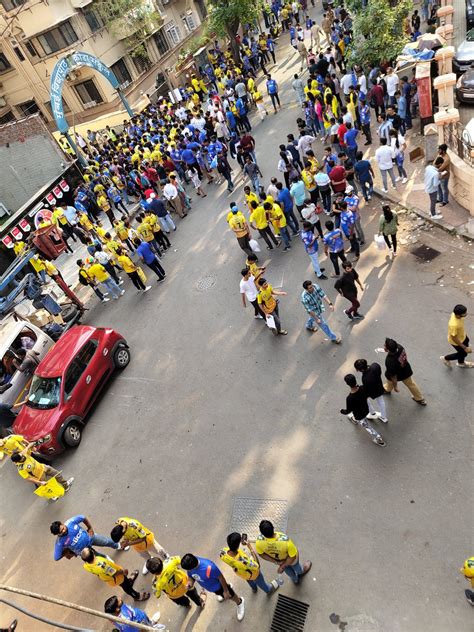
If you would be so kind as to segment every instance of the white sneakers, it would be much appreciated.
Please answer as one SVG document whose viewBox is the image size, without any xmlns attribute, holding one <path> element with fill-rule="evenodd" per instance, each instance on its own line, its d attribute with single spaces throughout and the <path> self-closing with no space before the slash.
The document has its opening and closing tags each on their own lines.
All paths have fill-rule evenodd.
<svg viewBox="0 0 474 632">
<path fill-rule="evenodd" d="M 142 291 L 147 292 L 151 289 L 151 286 L 146 286 L 144 290 Z"/>
<path fill-rule="evenodd" d="M 388 193 L 388 189 L 384 188 L 382 188 L 382 192 L 387 193 Z"/>
<path fill-rule="evenodd" d="M 408 180 L 407 176 L 406 178 L 405 176 L 402 180 L 402 184 L 406 184 Z"/>
<path fill-rule="evenodd" d="M 377 419 L 383 422 L 384 423 L 388 423 L 388 418 L 383 417 L 380 412 L 373 412 L 375 413 L 370 413 L 367 415 L 367 419 L 373 419 L 371 420 Z"/>
<path fill-rule="evenodd" d="M 143 567 L 142 572 L 143 575 L 147 575 L 149 571 L 148 570 L 146 566 L 146 561 Z"/>
<path fill-rule="evenodd" d="M 242 621 L 244 617 L 245 613 L 245 601 L 243 597 L 241 597 L 241 602 L 237 606 L 237 619 L 238 621 Z"/>
<path fill-rule="evenodd" d="M 437 214 L 431 215 L 432 219 L 442 219 L 443 217 L 444 216 L 440 213 L 435 213 Z"/>
</svg>

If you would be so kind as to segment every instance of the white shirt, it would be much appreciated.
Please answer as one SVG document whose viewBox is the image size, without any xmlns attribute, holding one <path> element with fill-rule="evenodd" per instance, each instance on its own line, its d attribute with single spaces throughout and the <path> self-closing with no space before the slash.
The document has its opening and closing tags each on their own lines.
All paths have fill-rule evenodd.
<svg viewBox="0 0 474 632">
<path fill-rule="evenodd" d="M 301 212 L 302 217 L 309 222 L 314 225 L 315 224 L 319 221 L 319 216 L 317 212 L 316 214 L 316 208 L 315 204 L 311 203 L 304 207 Z"/>
<path fill-rule="evenodd" d="M 385 170 L 389 169 L 393 167 L 392 158 L 392 149 L 389 145 L 385 145 L 379 147 L 376 151 L 375 155 L 378 165 L 381 170 Z"/>
<path fill-rule="evenodd" d="M 399 81 L 398 75 L 394 73 L 385 76 L 385 80 L 387 87 L 387 94 L 390 96 L 394 96 L 395 93 L 398 87 Z"/>
<path fill-rule="evenodd" d="M 206 121 L 203 117 L 197 118 L 198 117 L 193 117 L 191 121 L 191 124 L 195 127 L 201 131 L 205 128 Z"/>
<path fill-rule="evenodd" d="M 352 84 L 353 86 L 352 79 L 352 74 L 345 74 L 340 80 L 340 85 L 343 90 L 344 94 L 347 95 L 349 94 L 349 88 Z"/>
<path fill-rule="evenodd" d="M 266 194 L 267 192 L 267 196 L 269 195 L 275 200 L 277 200 L 279 192 L 278 188 L 274 184 L 270 184 L 267 189 Z"/>
<path fill-rule="evenodd" d="M 349 121 L 353 126 L 354 121 L 351 113 L 349 111 L 343 115 L 343 121 L 346 125 Z"/>
<path fill-rule="evenodd" d="M 181 120 L 182 120 L 186 119 L 187 115 L 187 110 L 182 106 L 176 110 L 176 116 Z"/>
<path fill-rule="evenodd" d="M 367 80 L 365 76 L 366 75 L 362 75 L 358 77 L 358 82 L 360 87 L 360 91 L 366 95 L 367 93 Z"/>
<path fill-rule="evenodd" d="M 240 282 L 240 293 L 245 295 L 248 301 L 250 302 L 254 301 L 257 297 L 258 292 L 256 287 L 255 282 L 254 276 L 250 275 L 248 280 L 242 279 Z"/>
<path fill-rule="evenodd" d="M 111 258 L 107 253 L 103 251 L 100 251 L 95 253 L 94 257 L 96 261 L 102 265 L 109 263 Z"/>
<path fill-rule="evenodd" d="M 178 196 L 178 192 L 176 187 L 172 184 L 168 183 L 164 186 L 163 190 L 163 194 L 166 199 L 170 200 L 174 199 Z"/>
<path fill-rule="evenodd" d="M 307 151 L 311 149 L 311 144 L 315 141 L 315 137 L 309 135 L 305 135 L 301 137 L 300 138 L 298 142 L 297 149 L 302 152 L 303 155 L 305 155 Z"/>
</svg>

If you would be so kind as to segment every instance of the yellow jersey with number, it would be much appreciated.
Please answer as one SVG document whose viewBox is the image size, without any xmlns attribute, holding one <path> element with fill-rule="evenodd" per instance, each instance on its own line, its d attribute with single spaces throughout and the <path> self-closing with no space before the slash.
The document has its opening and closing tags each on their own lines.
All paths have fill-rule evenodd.
<svg viewBox="0 0 474 632">
<path fill-rule="evenodd" d="M 186 594 L 189 579 L 187 573 L 179 567 L 182 559 L 178 556 L 173 557 L 169 558 L 163 562 L 163 570 L 161 574 L 155 578 L 152 584 L 153 592 L 158 599 L 163 591 L 172 599 L 176 599 Z"/>
<path fill-rule="evenodd" d="M 240 549 L 239 548 L 235 556 L 229 554 L 229 548 L 227 547 L 220 552 L 220 559 L 225 563 L 230 566 L 237 575 L 243 579 L 248 580 L 253 580 L 257 578 L 260 572 L 259 564 L 249 555 Z"/>
<path fill-rule="evenodd" d="M 116 578 L 117 571 L 122 570 L 120 566 L 115 563 L 112 559 L 105 555 L 100 554 L 96 554 L 93 562 L 83 564 L 84 569 L 93 574 L 106 583 L 111 586 L 120 585 L 123 581 L 123 575 L 121 574 Z"/>
<path fill-rule="evenodd" d="M 132 541 L 143 538 L 149 535 L 151 531 L 143 526 L 138 520 L 127 517 L 121 517 L 115 522 L 118 524 L 125 522 L 127 526 L 126 530 L 122 538 L 128 541 Z"/>
<path fill-rule="evenodd" d="M 273 538 L 267 538 L 262 535 L 258 535 L 256 542 L 256 550 L 259 555 L 265 553 L 272 558 L 279 561 L 283 561 L 288 557 L 297 557 L 298 551 L 291 539 L 289 539 L 287 535 L 281 532 L 275 532 Z"/>
</svg>

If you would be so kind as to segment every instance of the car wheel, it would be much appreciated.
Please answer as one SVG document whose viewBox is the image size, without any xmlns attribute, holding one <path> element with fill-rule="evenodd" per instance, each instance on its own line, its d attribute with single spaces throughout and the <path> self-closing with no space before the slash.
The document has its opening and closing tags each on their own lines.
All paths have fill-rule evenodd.
<svg viewBox="0 0 474 632">
<path fill-rule="evenodd" d="M 67 447 L 76 447 L 80 444 L 82 437 L 82 427 L 79 420 L 74 420 L 69 422 L 64 431 L 62 438 L 63 443 Z"/>
<path fill-rule="evenodd" d="M 71 321 L 72 320 L 77 316 L 78 308 L 76 305 L 66 305 L 62 308 L 61 315 L 63 319 L 66 323 Z"/>
<path fill-rule="evenodd" d="M 115 367 L 119 369 L 123 369 L 129 364 L 131 357 L 130 351 L 127 347 L 123 346 L 119 346 L 116 350 L 114 354 L 114 363 Z"/>
</svg>

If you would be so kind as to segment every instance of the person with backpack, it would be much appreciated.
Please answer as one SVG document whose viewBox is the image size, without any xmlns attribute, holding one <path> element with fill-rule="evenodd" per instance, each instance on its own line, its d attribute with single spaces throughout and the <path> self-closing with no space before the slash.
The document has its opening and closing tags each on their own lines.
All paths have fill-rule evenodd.
<svg viewBox="0 0 474 632">
<path fill-rule="evenodd" d="M 78 272 L 78 280 L 81 285 L 91 287 L 98 298 L 101 302 L 105 303 L 110 301 L 110 300 L 105 293 L 102 293 L 98 286 L 89 275 L 82 259 L 79 259 L 75 262 L 79 269 Z"/>
</svg>

